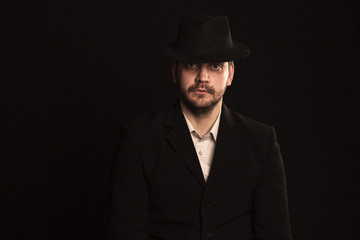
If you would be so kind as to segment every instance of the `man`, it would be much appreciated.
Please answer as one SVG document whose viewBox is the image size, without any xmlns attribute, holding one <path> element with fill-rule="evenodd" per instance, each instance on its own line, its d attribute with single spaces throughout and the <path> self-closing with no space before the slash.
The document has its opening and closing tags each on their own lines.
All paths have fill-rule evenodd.
<svg viewBox="0 0 360 240">
<path fill-rule="evenodd" d="M 202 16 L 198 17 L 183 17 L 176 42 L 163 47 L 163 53 L 173 58 L 172 72 L 173 80 L 179 88 L 179 101 L 169 108 L 161 110 L 153 115 L 141 117 L 123 128 L 118 156 L 113 169 L 113 182 L 112 215 L 110 227 L 110 239 L 133 240 L 186 240 L 217 239 L 221 240 L 252 239 L 291 240 L 287 203 L 286 186 L 283 164 L 274 130 L 272 127 L 247 118 L 226 107 L 223 103 L 223 96 L 227 87 L 231 85 L 234 74 L 234 60 L 246 57 L 249 53 L 248 47 L 244 44 L 232 41 L 227 18 L 223 16 L 213 17 Z"/>
</svg>

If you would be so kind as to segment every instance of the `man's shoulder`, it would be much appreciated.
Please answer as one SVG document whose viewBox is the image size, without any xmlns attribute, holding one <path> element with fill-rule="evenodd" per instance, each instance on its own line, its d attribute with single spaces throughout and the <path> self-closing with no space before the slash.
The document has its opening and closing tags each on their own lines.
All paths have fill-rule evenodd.
<svg viewBox="0 0 360 240">
<path fill-rule="evenodd" d="M 239 125 L 243 126 L 251 132 L 256 133 L 270 132 L 273 127 L 270 125 L 254 119 L 250 117 L 244 115 L 230 108 L 228 108 L 233 118 L 237 125 Z"/>
<path fill-rule="evenodd" d="M 158 129 L 162 127 L 165 118 L 166 118 L 169 107 L 163 107 L 151 113 L 141 115 L 126 121 L 122 125 L 123 130 L 128 130 L 126 131 L 145 133 L 151 131 L 158 131 Z"/>
<path fill-rule="evenodd" d="M 258 154 L 263 153 L 264 146 L 269 146 L 269 144 L 273 144 L 274 141 L 276 141 L 276 137 L 274 128 L 270 125 L 251 118 L 237 112 L 233 110 L 230 110 L 234 120 L 237 126 L 238 132 L 241 135 L 245 135 L 249 137 L 248 139 L 254 144 L 253 146 L 257 147 Z"/>
</svg>

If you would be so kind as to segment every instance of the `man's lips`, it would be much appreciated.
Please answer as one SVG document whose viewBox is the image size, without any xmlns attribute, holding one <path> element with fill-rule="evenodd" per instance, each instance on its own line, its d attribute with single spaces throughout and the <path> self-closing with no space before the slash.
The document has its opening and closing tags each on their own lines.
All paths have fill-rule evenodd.
<svg viewBox="0 0 360 240">
<path fill-rule="evenodd" d="M 205 89 L 194 89 L 193 92 L 200 94 L 205 94 L 210 93 Z"/>
<path fill-rule="evenodd" d="M 203 95 L 206 94 L 214 95 L 215 94 L 215 90 L 211 87 L 203 84 L 200 86 L 191 86 L 188 91 L 189 93 L 192 92 L 194 93 Z"/>
</svg>

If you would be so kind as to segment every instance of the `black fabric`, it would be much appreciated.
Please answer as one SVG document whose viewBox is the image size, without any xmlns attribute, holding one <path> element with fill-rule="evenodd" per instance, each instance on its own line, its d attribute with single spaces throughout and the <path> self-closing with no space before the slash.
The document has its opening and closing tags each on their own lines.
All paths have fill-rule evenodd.
<svg viewBox="0 0 360 240">
<path fill-rule="evenodd" d="M 207 182 L 205 183 L 197 156 L 184 118 L 178 103 L 168 109 L 164 109 L 153 115 L 142 117 L 124 127 L 118 156 L 113 167 L 113 183 L 112 214 L 109 239 L 170 240 L 231 239 L 263 239 L 290 240 L 290 225 L 287 204 L 286 183 L 282 159 L 274 131 L 272 127 L 247 118 L 223 106 L 213 164 Z"/>
<path fill-rule="evenodd" d="M 222 62 L 235 60 L 245 58 L 250 52 L 249 48 L 244 44 L 239 42 L 234 42 L 232 39 L 228 20 L 226 16 L 220 16 L 212 17 L 208 16 L 190 17 L 188 16 L 183 18 L 180 25 L 176 42 L 161 46 L 161 51 L 168 56 L 178 60 L 200 62 Z"/>
</svg>

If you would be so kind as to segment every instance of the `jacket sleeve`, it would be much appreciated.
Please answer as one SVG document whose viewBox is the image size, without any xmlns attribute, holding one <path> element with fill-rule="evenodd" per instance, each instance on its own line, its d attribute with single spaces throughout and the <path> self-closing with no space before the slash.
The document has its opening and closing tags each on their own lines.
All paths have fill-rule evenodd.
<svg viewBox="0 0 360 240">
<path fill-rule="evenodd" d="M 253 215 L 254 225 L 254 235 L 256 240 L 291 240 L 290 222 L 289 217 L 288 207 L 285 175 L 282 157 L 280 152 L 280 148 L 276 138 L 275 130 L 272 127 L 267 142 L 267 149 L 264 154 L 261 164 L 261 173 L 260 178 L 255 190 L 254 197 L 254 211 Z"/>
<path fill-rule="evenodd" d="M 136 142 L 124 127 L 120 139 L 120 146 L 114 163 L 112 167 L 112 181 L 111 206 L 109 230 L 109 240 L 145 240 L 148 238 L 147 201 L 147 185 L 144 177 L 140 151 L 138 150 L 140 146 Z"/>
</svg>

